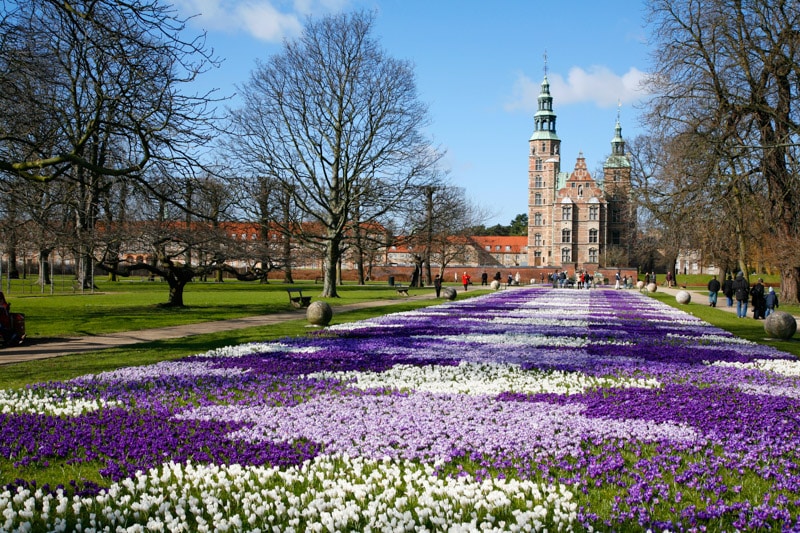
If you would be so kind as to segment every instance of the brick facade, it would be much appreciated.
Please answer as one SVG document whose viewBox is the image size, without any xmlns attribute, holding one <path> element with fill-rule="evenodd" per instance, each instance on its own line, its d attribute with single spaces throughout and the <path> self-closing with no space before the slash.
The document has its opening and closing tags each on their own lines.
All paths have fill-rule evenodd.
<svg viewBox="0 0 800 533">
<path fill-rule="evenodd" d="M 549 84 L 545 76 L 538 101 L 538 108 L 534 117 L 535 129 L 529 141 L 528 197 L 529 201 L 528 266 L 555 268 L 572 272 L 583 270 L 593 272 L 602 267 L 628 265 L 635 213 L 629 200 L 631 167 L 629 158 L 624 152 L 624 145 L 618 120 L 612 145 L 612 153 L 604 163 L 602 181 L 595 180 L 587 169 L 585 158 L 580 154 L 571 173 L 561 172 L 561 141 L 556 132 L 556 115 L 553 110 Z"/>
</svg>

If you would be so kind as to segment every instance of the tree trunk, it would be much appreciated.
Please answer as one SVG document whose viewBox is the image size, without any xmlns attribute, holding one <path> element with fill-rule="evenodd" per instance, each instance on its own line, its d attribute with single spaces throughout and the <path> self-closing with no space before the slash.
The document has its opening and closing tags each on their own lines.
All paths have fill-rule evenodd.
<svg viewBox="0 0 800 533">
<path fill-rule="evenodd" d="M 800 303 L 800 267 L 789 267 L 781 269 L 781 280 L 780 297 L 779 302 L 782 304 L 796 304 Z"/>
<path fill-rule="evenodd" d="M 339 263 L 339 238 L 335 237 L 327 241 L 326 250 L 326 256 L 323 265 L 323 270 L 324 286 L 320 297 L 338 297 L 336 289 L 337 270 Z"/>
<path fill-rule="evenodd" d="M 365 276 L 364 255 L 362 249 L 358 246 L 355 251 L 356 256 L 357 274 L 358 285 L 365 285 Z"/>
<path fill-rule="evenodd" d="M 183 297 L 184 289 L 188 282 L 192 280 L 194 276 L 194 272 L 191 267 L 170 265 L 167 269 L 167 274 L 165 278 L 169 286 L 169 300 L 163 307 L 184 307 Z"/>
<path fill-rule="evenodd" d="M 183 298 L 183 294 L 186 283 L 186 281 L 181 281 L 168 276 L 167 280 L 169 285 L 169 299 L 165 307 L 184 307 Z"/>
<path fill-rule="evenodd" d="M 11 245 L 9 249 L 8 256 L 8 275 L 9 279 L 19 279 L 19 273 L 17 265 L 18 258 L 17 254 L 16 245 Z"/>
<path fill-rule="evenodd" d="M 44 249 L 39 251 L 38 255 L 39 271 L 39 279 L 37 283 L 41 286 L 45 286 L 51 284 L 50 271 L 49 257 L 51 252 L 49 249 Z"/>
</svg>

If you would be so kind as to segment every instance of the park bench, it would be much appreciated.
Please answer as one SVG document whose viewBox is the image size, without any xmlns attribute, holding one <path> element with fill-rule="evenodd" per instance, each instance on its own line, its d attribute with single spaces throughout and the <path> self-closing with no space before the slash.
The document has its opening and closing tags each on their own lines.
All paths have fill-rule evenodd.
<svg viewBox="0 0 800 533">
<path fill-rule="evenodd" d="M 286 289 L 289 297 L 290 302 L 293 307 L 298 308 L 308 307 L 311 301 L 311 296 L 303 296 L 301 289 L 292 289 Z M 293 296 L 294 293 L 297 296 Z"/>
<path fill-rule="evenodd" d="M 396 292 L 401 295 L 408 296 L 409 296 L 408 289 L 409 291 L 409 287 L 405 286 L 397 285 L 395 285 Z"/>
</svg>

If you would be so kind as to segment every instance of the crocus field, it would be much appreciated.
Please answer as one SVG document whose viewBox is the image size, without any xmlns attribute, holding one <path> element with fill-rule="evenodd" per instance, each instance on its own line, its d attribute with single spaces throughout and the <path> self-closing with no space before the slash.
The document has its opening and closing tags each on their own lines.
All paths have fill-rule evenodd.
<svg viewBox="0 0 800 533">
<path fill-rule="evenodd" d="M 799 529 L 800 479 L 800 364 L 790 355 L 733 336 L 636 291 L 534 288 L 504 291 L 324 329 L 307 336 L 270 343 L 233 346 L 179 360 L 38 385 L 17 391 L 0 391 L 0 473 L 6 480 L 29 471 L 45 477 L 63 471 L 87 473 L 62 487 L 46 479 L 19 479 L 0 490 L 0 531 L 738 531 Z"/>
</svg>

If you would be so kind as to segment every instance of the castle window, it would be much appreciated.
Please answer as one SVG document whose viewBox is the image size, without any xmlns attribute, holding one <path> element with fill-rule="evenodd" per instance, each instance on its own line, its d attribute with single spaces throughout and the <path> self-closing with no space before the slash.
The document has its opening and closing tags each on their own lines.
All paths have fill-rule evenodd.
<svg viewBox="0 0 800 533">
<path fill-rule="evenodd" d="M 621 220 L 621 213 L 619 208 L 615 207 L 614 206 L 611 210 L 611 222 L 614 223 L 619 223 Z"/>
<path fill-rule="evenodd" d="M 546 144 L 547 143 L 543 142 L 541 144 L 541 151 L 544 152 L 546 151 Z"/>
<path fill-rule="evenodd" d="M 621 244 L 621 239 L 620 232 L 618 231 L 613 231 L 612 234 L 612 244 L 618 245 Z"/>
<path fill-rule="evenodd" d="M 540 213 L 535 213 L 534 216 L 534 226 L 539 226 L 543 225 L 543 221 L 542 214 Z"/>
<path fill-rule="evenodd" d="M 499 251 L 501 250 L 501 246 L 500 245 L 496 245 L 495 247 L 495 251 Z"/>
<path fill-rule="evenodd" d="M 535 161 L 535 170 L 537 171 L 541 171 L 543 167 L 542 166 L 542 160 L 539 158 L 538 157 Z"/>
<path fill-rule="evenodd" d="M 567 229 L 563 229 L 562 232 L 562 242 L 565 243 L 570 243 L 571 241 L 571 230 Z"/>
<path fill-rule="evenodd" d="M 598 253 L 597 249 L 591 247 L 588 251 L 588 261 L 592 263 L 597 263 L 598 261 Z"/>
<path fill-rule="evenodd" d="M 599 233 L 597 229 L 590 229 L 589 232 L 589 243 L 598 243 L 598 237 Z"/>
<path fill-rule="evenodd" d="M 543 181 L 542 176 L 538 175 L 536 175 L 534 181 L 534 187 L 538 188 L 542 188 L 543 186 Z"/>
<path fill-rule="evenodd" d="M 540 206 L 541 204 L 542 206 L 542 197 L 541 193 L 536 193 L 534 197 L 534 205 Z"/>
<path fill-rule="evenodd" d="M 540 233 L 536 233 L 534 236 L 534 245 L 537 246 L 542 246 L 542 236 Z"/>
<path fill-rule="evenodd" d="M 491 247 L 490 245 L 486 245 L 485 248 L 486 251 L 491 251 Z"/>
<path fill-rule="evenodd" d="M 615 170 L 613 174 L 613 178 L 615 182 L 618 182 L 620 179 L 620 172 L 617 170 Z"/>
<path fill-rule="evenodd" d="M 508 252 L 512 251 L 511 250 L 511 246 L 510 245 L 506 245 L 505 247 L 505 251 Z"/>
<path fill-rule="evenodd" d="M 578 196 L 579 198 L 583 197 L 583 187 L 581 184 L 578 188 Z"/>
<path fill-rule="evenodd" d="M 571 262 L 571 250 L 572 249 L 564 247 L 566 248 L 562 248 L 561 252 L 562 254 L 561 259 L 562 263 L 567 263 Z"/>
<path fill-rule="evenodd" d="M 570 205 L 564 205 L 566 206 L 562 206 L 562 220 L 572 220 L 572 206 Z"/>
<path fill-rule="evenodd" d="M 590 206 L 589 209 L 589 220 L 598 220 L 599 208 L 599 206 Z"/>
</svg>

